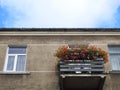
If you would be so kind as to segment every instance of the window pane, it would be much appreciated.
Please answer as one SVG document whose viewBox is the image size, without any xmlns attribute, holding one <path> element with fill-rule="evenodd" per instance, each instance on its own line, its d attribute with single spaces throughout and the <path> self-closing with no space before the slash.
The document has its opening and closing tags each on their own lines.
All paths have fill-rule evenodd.
<svg viewBox="0 0 120 90">
<path fill-rule="evenodd" d="M 112 68 L 112 70 L 120 70 L 120 46 L 109 46 L 109 51 L 110 61 Z"/>
<path fill-rule="evenodd" d="M 13 70 L 14 66 L 14 62 L 15 56 L 10 56 L 8 57 L 7 70 Z"/>
<path fill-rule="evenodd" d="M 114 55 L 116 54 L 110 54 L 110 59 L 112 67 L 112 70 L 120 70 L 120 55 L 118 54 Z"/>
<path fill-rule="evenodd" d="M 10 47 L 8 53 L 9 54 L 26 54 L 26 48 L 21 47 L 23 48 L 14 47 Z"/>
<path fill-rule="evenodd" d="M 25 65 L 25 60 L 26 56 L 24 55 L 18 55 L 17 60 L 16 71 L 24 71 Z"/>
<path fill-rule="evenodd" d="M 109 46 L 109 53 L 120 53 L 120 46 Z"/>
</svg>

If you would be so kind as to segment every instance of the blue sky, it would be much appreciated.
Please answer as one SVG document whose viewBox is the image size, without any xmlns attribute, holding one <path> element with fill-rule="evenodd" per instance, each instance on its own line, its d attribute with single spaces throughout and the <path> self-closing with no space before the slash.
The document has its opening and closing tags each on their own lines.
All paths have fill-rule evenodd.
<svg viewBox="0 0 120 90">
<path fill-rule="evenodd" d="M 5 8 L 0 7 L 0 27 L 4 27 L 4 23 L 8 18 L 6 17 L 9 17 L 9 14 Z"/>
<path fill-rule="evenodd" d="M 6 27 L 7 28 L 19 28 L 23 27 L 28 28 L 120 28 L 120 0 L 0 0 L 0 28 Z"/>
</svg>

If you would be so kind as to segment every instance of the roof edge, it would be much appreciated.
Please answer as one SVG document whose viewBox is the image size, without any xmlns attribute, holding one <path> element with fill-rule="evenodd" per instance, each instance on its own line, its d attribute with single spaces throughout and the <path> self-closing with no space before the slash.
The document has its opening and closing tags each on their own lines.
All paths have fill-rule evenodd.
<svg viewBox="0 0 120 90">
<path fill-rule="evenodd" d="M 86 32 L 90 31 L 88 32 L 120 32 L 120 28 L 0 28 L 0 32 L 12 31 L 16 31 L 17 32 L 18 31 L 23 32 L 32 31 L 36 32 L 34 31 L 45 32 L 62 32 L 60 31 L 65 32 L 76 32 L 74 31 L 80 32 L 84 32 L 82 31 Z"/>
</svg>

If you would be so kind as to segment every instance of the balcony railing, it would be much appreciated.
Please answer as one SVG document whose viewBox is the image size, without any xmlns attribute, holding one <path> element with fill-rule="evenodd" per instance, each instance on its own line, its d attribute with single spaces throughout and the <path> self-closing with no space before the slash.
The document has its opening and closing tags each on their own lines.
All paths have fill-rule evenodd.
<svg viewBox="0 0 120 90">
<path fill-rule="evenodd" d="M 103 73 L 104 73 L 105 69 L 104 71 L 104 60 L 102 59 L 98 59 L 94 60 L 74 60 L 76 61 L 72 60 L 63 60 L 65 61 L 60 60 L 59 65 L 59 70 L 61 74 L 70 74 L 85 73 L 100 73 L 98 74 Z"/>
</svg>

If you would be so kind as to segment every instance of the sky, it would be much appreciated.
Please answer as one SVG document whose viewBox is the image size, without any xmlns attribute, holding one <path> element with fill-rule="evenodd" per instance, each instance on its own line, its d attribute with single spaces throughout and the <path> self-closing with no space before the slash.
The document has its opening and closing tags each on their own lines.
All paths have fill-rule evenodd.
<svg viewBox="0 0 120 90">
<path fill-rule="evenodd" d="M 0 28 L 120 28 L 120 0 L 0 0 Z"/>
</svg>

